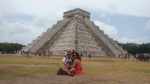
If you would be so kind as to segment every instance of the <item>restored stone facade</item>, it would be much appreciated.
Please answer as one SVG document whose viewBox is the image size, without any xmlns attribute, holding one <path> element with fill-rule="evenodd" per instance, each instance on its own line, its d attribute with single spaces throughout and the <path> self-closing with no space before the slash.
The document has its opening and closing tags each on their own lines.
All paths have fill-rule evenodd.
<svg viewBox="0 0 150 84">
<path fill-rule="evenodd" d="M 123 54 L 126 53 L 119 45 L 107 36 L 109 35 L 104 34 L 104 32 L 103 31 L 99 29 L 99 27 L 94 24 L 94 23 L 90 21 L 90 13 L 81 9 L 78 8 L 70 11 L 64 12 L 63 20 L 58 21 L 57 24 L 53 25 L 52 28 L 50 28 L 30 44 L 22 50 L 28 50 L 33 53 L 36 53 L 40 51 L 41 50 L 50 50 L 53 54 L 58 55 L 63 54 L 63 51 L 66 50 L 70 50 L 70 51 L 74 50 L 80 52 L 81 52 L 85 55 L 88 55 L 86 54 L 90 53 L 95 56 L 105 56 L 109 54 L 110 53 L 115 56 L 119 56 L 119 54 Z"/>
</svg>

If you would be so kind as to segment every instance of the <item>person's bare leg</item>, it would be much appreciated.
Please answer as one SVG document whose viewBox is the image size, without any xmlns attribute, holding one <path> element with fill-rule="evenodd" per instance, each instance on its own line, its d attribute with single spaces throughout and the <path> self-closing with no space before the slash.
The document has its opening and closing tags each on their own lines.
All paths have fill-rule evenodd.
<svg viewBox="0 0 150 84">
<path fill-rule="evenodd" d="M 69 71 L 70 73 L 75 72 L 75 69 L 73 68 L 72 67 Z"/>
<path fill-rule="evenodd" d="M 65 73 L 69 74 L 70 76 L 70 73 L 66 67 L 62 65 L 60 65 L 60 70 L 64 72 Z"/>
<path fill-rule="evenodd" d="M 72 68 L 69 70 L 70 74 L 68 75 L 73 76 L 74 76 L 74 72 L 75 70 L 76 69 Z"/>
</svg>

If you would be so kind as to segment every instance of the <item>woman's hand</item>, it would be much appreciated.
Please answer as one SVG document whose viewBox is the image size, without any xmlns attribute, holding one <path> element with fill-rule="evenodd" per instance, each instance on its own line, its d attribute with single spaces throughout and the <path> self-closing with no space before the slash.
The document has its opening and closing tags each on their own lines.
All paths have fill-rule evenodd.
<svg viewBox="0 0 150 84">
<path fill-rule="evenodd" d="M 71 66 L 69 65 L 67 66 L 71 68 Z"/>
</svg>

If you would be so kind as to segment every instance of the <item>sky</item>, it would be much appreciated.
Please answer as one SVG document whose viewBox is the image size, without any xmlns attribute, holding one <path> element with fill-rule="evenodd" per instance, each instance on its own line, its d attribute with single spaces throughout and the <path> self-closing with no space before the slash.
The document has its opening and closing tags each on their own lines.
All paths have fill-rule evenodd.
<svg viewBox="0 0 150 84">
<path fill-rule="evenodd" d="M 25 45 L 29 44 L 30 43 L 44 32 L 46 32 L 47 29 L 52 27 L 52 25 L 56 24 L 58 20 L 62 20 L 63 18 L 63 12 L 71 10 L 76 8 L 80 8 L 87 11 L 91 13 L 91 19 L 89 19 L 95 23 L 95 25 L 99 26 L 100 30 L 103 30 L 105 34 L 106 34 L 111 38 L 121 43 L 137 43 L 135 44 L 149 43 L 150 41 L 150 0 L 0 0 L 0 42 L 19 43 Z"/>
</svg>

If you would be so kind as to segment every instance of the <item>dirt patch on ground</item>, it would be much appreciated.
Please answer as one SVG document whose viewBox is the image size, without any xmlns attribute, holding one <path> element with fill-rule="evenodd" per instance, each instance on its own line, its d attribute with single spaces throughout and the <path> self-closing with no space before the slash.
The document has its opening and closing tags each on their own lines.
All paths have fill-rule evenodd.
<svg viewBox="0 0 150 84">
<path fill-rule="evenodd" d="M 0 80 L 0 84 L 150 84 L 150 81 L 138 80 L 130 77 L 122 78 L 124 79 L 120 78 L 119 79 L 113 78 L 97 77 L 93 77 L 85 75 L 76 75 L 73 77 L 72 77 L 65 75 L 53 75 L 53 76 L 37 77 L 34 76 L 30 77 L 19 78 L 6 80 Z"/>
<path fill-rule="evenodd" d="M 3 70 L 10 70 L 22 68 L 22 66 L 16 65 L 1 65 L 0 67 L 0 71 Z"/>
</svg>

